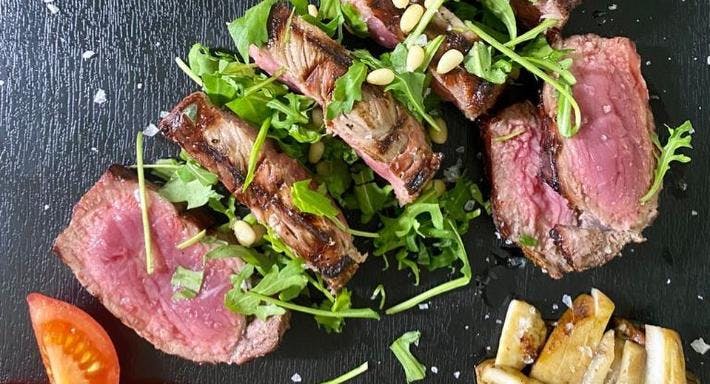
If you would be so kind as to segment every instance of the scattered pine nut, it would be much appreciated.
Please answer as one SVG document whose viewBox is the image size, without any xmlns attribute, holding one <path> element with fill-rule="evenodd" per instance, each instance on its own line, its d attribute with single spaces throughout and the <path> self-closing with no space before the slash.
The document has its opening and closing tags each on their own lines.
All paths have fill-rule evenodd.
<svg viewBox="0 0 710 384">
<path fill-rule="evenodd" d="M 434 126 L 430 126 L 428 130 L 431 141 L 437 144 L 443 144 L 447 141 L 448 137 L 448 130 L 446 122 L 442 118 L 438 117 L 440 118 L 436 118 L 436 122 L 439 128 L 438 131 Z"/>
<path fill-rule="evenodd" d="M 317 7 L 313 4 L 309 4 L 307 7 L 308 14 L 313 17 L 316 18 L 318 17 L 319 12 Z"/>
<path fill-rule="evenodd" d="M 408 0 L 392 0 L 394 6 L 399 9 L 404 9 L 408 6 L 409 2 Z"/>
<path fill-rule="evenodd" d="M 424 60 L 425 56 L 424 50 L 421 46 L 413 45 L 409 48 L 406 60 L 406 70 L 409 72 L 413 72 L 417 70 L 422 64 Z"/>
<path fill-rule="evenodd" d="M 418 4 L 412 4 L 405 10 L 401 17 L 400 22 L 400 28 L 404 34 L 411 32 L 416 26 L 420 20 L 424 12 L 424 8 Z"/>
<path fill-rule="evenodd" d="M 390 84 L 394 79 L 394 75 L 393 71 L 387 68 L 381 68 L 373 71 L 368 74 L 366 78 L 367 82 L 374 85 L 378 85 L 382 86 Z"/>
<path fill-rule="evenodd" d="M 310 144 L 308 154 L 308 161 L 312 164 L 318 163 L 321 159 L 324 153 L 324 143 L 321 141 Z"/>
<path fill-rule="evenodd" d="M 444 74 L 449 72 L 455 68 L 463 62 L 464 56 L 460 51 L 455 49 L 451 49 L 444 53 L 441 57 L 437 65 L 436 71 L 440 74 Z"/>
</svg>

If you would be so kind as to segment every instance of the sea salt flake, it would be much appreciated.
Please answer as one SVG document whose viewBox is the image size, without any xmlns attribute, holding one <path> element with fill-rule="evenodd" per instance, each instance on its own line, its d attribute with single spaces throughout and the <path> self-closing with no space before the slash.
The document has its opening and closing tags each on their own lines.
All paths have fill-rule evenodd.
<svg viewBox="0 0 710 384">
<path fill-rule="evenodd" d="M 44 208 L 45 211 L 49 209 L 50 207 L 50 205 L 49 204 L 45 204 L 43 208 Z"/>
<path fill-rule="evenodd" d="M 143 133 L 145 136 L 152 137 L 156 135 L 159 131 L 159 130 L 155 124 L 151 123 L 145 128 L 144 127 Z"/>
<path fill-rule="evenodd" d="M 667 285 L 670 285 L 671 284 L 671 280 L 669 277 L 666 282 Z"/>
<path fill-rule="evenodd" d="M 141 89 L 143 88 L 143 84 L 141 83 L 137 83 L 137 89 Z"/>
<path fill-rule="evenodd" d="M 652 62 L 649 60 L 648 59 L 645 63 L 646 66 L 650 66 Z"/>
<path fill-rule="evenodd" d="M 706 61 L 709 66 L 710 64 L 710 55 L 708 56 L 707 57 Z"/>
<path fill-rule="evenodd" d="M 96 92 L 93 99 L 93 102 L 98 104 L 102 104 L 106 102 L 107 100 L 106 94 L 104 90 L 99 88 Z"/>
<path fill-rule="evenodd" d="M 297 373 L 296 373 L 292 375 L 291 380 L 292 382 L 296 383 L 300 383 L 302 381 L 302 377 Z"/>
<path fill-rule="evenodd" d="M 457 152 L 455 153 L 463 154 L 465 152 L 465 148 L 464 146 L 460 146 L 458 147 L 457 147 L 455 151 Z"/>
<path fill-rule="evenodd" d="M 698 216 L 698 211 L 694 210 L 691 211 L 691 216 Z"/>
<path fill-rule="evenodd" d="M 92 50 L 87 50 L 83 52 L 81 56 L 83 58 L 81 59 L 87 60 L 93 57 L 96 53 Z"/>
<path fill-rule="evenodd" d="M 418 305 L 419 309 L 421 310 L 425 310 L 429 309 L 429 304 L 427 303 L 422 303 Z"/>
<path fill-rule="evenodd" d="M 701 301 L 705 300 L 704 299 L 704 296 L 700 295 L 697 295 L 697 299 Z"/>
<path fill-rule="evenodd" d="M 706 354 L 710 349 L 710 345 L 709 345 L 704 341 L 702 337 L 692 341 L 690 346 L 694 349 L 693 350 L 702 355 Z"/>
<path fill-rule="evenodd" d="M 60 12 L 60 10 L 58 6 L 50 2 L 46 2 L 46 6 L 52 15 L 54 15 Z"/>
<path fill-rule="evenodd" d="M 433 366 L 430 368 L 433 373 L 436 374 L 438 373 L 438 367 L 434 366 Z"/>
<path fill-rule="evenodd" d="M 98 153 L 99 152 L 98 148 L 94 147 L 91 147 L 90 150 L 95 153 Z"/>
<path fill-rule="evenodd" d="M 0 80 L 0 86 L 4 85 L 5 83 L 5 81 L 4 80 Z"/>
<path fill-rule="evenodd" d="M 564 294 L 562 298 L 562 302 L 569 308 L 572 308 L 573 305 L 572 300 L 570 296 L 566 294 Z"/>
<path fill-rule="evenodd" d="M 456 182 L 461 176 L 461 169 L 463 165 L 462 159 L 458 159 L 456 164 L 452 166 L 445 169 L 444 172 L 444 177 L 447 182 L 452 183 Z"/>
<path fill-rule="evenodd" d="M 502 325 L 502 321 L 500 319 L 496 319 L 495 322 L 495 323 L 500 325 L 501 323 Z"/>
<path fill-rule="evenodd" d="M 453 376 L 457 379 L 459 379 L 461 373 L 459 372 L 461 371 L 455 371 L 453 374 Z"/>
<path fill-rule="evenodd" d="M 609 5 L 608 8 L 609 10 L 613 10 L 612 11 L 617 9 L 618 7 L 618 5 L 614 3 L 614 4 Z"/>
<path fill-rule="evenodd" d="M 557 311 L 559 308 L 558 304 L 554 303 L 552 305 L 552 309 L 555 311 Z"/>
<path fill-rule="evenodd" d="M 610 105 L 605 105 L 607 104 L 603 105 L 603 112 L 606 114 L 610 113 L 612 109 Z"/>
</svg>

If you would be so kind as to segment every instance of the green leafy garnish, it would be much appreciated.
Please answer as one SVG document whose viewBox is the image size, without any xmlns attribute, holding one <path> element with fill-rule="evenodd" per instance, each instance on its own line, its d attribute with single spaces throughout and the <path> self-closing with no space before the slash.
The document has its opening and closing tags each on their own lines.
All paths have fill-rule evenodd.
<svg viewBox="0 0 710 384">
<path fill-rule="evenodd" d="M 250 153 L 246 176 L 242 188 L 242 192 L 246 191 L 253 180 L 255 176 L 256 166 L 257 168 L 257 163 L 260 157 L 261 148 L 266 140 L 270 125 L 271 125 L 271 120 L 268 119 L 263 122 L 252 146 Z"/>
<path fill-rule="evenodd" d="M 332 200 L 328 197 L 322 187 L 317 190 L 311 189 L 311 178 L 293 183 L 291 190 L 291 196 L 293 204 L 302 212 L 316 215 L 320 217 L 336 218 L 341 213 L 333 204 Z"/>
<path fill-rule="evenodd" d="M 527 234 L 522 234 L 518 240 L 519 244 L 529 247 L 534 247 L 538 245 L 538 241 L 534 236 Z"/>
<path fill-rule="evenodd" d="M 646 203 L 656 195 L 661 189 L 666 172 L 670 169 L 670 164 L 674 161 L 681 163 L 687 163 L 691 161 L 690 157 L 681 153 L 675 153 L 679 150 L 683 148 L 693 149 L 691 142 L 694 131 L 690 121 L 686 121 L 675 129 L 667 127 L 670 135 L 666 143 L 661 150 L 660 156 L 658 156 L 656 169 L 654 173 L 654 180 L 649 190 L 640 200 L 642 204 Z M 657 135 L 653 141 L 659 143 Z"/>
<path fill-rule="evenodd" d="M 410 348 L 412 344 L 417 345 L 421 335 L 420 331 L 411 331 L 405 333 L 397 339 L 390 345 L 390 349 L 400 363 L 405 373 L 406 380 L 408 383 L 424 379 L 426 376 L 426 367 L 421 363 L 417 359 L 411 352 Z"/>
<path fill-rule="evenodd" d="M 354 203 L 347 204 L 349 208 L 359 210 L 361 215 L 359 220 L 363 223 L 368 223 L 378 213 L 384 209 L 393 206 L 397 204 L 392 194 L 393 188 L 391 185 L 381 187 L 375 182 L 374 173 L 369 167 L 363 167 L 360 171 L 353 173 L 352 177 L 355 185 L 353 189 Z"/>
<path fill-rule="evenodd" d="M 223 196 L 214 191 L 211 185 L 205 184 L 198 179 L 192 179 L 188 181 L 178 176 L 168 181 L 158 192 L 170 202 L 186 202 L 188 209 L 204 206 L 212 199 L 218 199 Z"/>
<path fill-rule="evenodd" d="M 194 271 L 178 265 L 172 276 L 171 280 L 171 284 L 175 290 L 173 297 L 174 300 L 192 299 L 198 295 L 202 285 L 204 277 L 204 271 Z"/>
<path fill-rule="evenodd" d="M 481 2 L 483 6 L 496 16 L 505 26 L 508 32 L 510 39 L 516 38 L 517 34 L 517 25 L 513 10 L 510 4 L 509 0 L 482 0 Z"/>
<path fill-rule="evenodd" d="M 234 20 L 228 24 L 228 29 L 240 55 L 245 62 L 249 62 L 249 46 L 252 44 L 260 46 L 268 40 L 267 22 L 272 7 L 279 0 L 264 0 L 246 11 L 243 16 Z"/>
<path fill-rule="evenodd" d="M 152 253 L 152 241 L 150 229 L 150 223 L 148 215 L 148 208 L 145 183 L 143 156 L 143 132 L 138 132 L 136 139 L 136 166 L 138 178 L 140 203 L 141 215 L 143 230 L 145 248 L 146 270 L 149 275 L 153 273 L 154 269 Z"/>
<path fill-rule="evenodd" d="M 199 232 L 193 236 L 176 245 L 176 249 L 182 250 L 187 248 L 199 242 L 204 238 L 206 234 L 206 230 L 204 229 Z"/>
<path fill-rule="evenodd" d="M 338 294 L 333 301 L 327 299 L 322 302 L 320 309 L 329 311 L 335 313 L 350 309 L 351 307 L 351 294 L 348 289 L 344 288 Z M 345 322 L 343 317 L 328 317 L 316 315 L 314 317 L 319 327 L 323 327 L 328 333 L 332 332 L 339 333 L 341 332 Z"/>
<path fill-rule="evenodd" d="M 321 384 L 341 384 L 346 382 L 362 374 L 367 371 L 369 366 L 367 361 L 361 365 L 344 374 L 333 379 L 322 382 Z"/>
<path fill-rule="evenodd" d="M 464 61 L 464 66 L 468 72 L 488 81 L 495 84 L 502 84 L 506 82 L 508 75 L 511 71 L 512 67 L 509 61 L 503 59 L 499 59 L 492 63 L 492 47 L 478 41 L 473 44 Z"/>
<path fill-rule="evenodd" d="M 375 300 L 379 295 L 380 297 L 379 309 L 382 310 L 384 307 L 386 299 L 386 293 L 385 288 L 383 284 L 379 284 L 375 289 L 372 294 L 370 298 L 371 300 Z"/>
<path fill-rule="evenodd" d="M 326 117 L 329 121 L 341 114 L 350 112 L 352 110 L 354 103 L 362 99 L 362 93 L 361 88 L 367 74 L 367 68 L 362 62 L 355 60 L 344 75 L 338 78 L 335 82 L 332 99 L 328 104 L 327 108 Z"/>
</svg>

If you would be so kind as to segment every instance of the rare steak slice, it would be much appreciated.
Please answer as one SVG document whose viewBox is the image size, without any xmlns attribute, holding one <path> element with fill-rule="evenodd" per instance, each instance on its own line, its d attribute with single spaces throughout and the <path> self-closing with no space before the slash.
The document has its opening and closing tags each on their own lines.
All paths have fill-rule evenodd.
<svg viewBox="0 0 710 384">
<path fill-rule="evenodd" d="M 559 43 L 559 48 L 570 50 L 573 61 L 571 71 L 577 81 L 572 90 L 581 110 L 583 121 L 580 131 L 571 138 L 563 138 L 558 135 L 555 120 L 557 105 L 555 92 L 547 85 L 544 91 L 544 107 L 550 121 L 549 130 L 554 139 L 553 149 L 561 193 L 579 210 L 586 213 L 602 226 L 618 231 L 629 231 L 641 238 L 640 232 L 650 224 L 657 214 L 657 196 L 644 203 L 640 201 L 652 185 L 656 163 L 656 149 L 652 139 L 655 132 L 654 121 L 649 105 L 649 94 L 640 70 L 640 58 L 633 43 L 627 38 L 603 38 L 592 34 L 571 37 Z"/>
<path fill-rule="evenodd" d="M 462 21 L 450 11 L 444 7 L 440 7 L 425 31 L 426 36 L 430 39 L 440 35 L 444 36 L 444 40 L 433 60 L 428 70 L 432 77 L 432 87 L 436 93 L 444 99 L 455 104 L 469 119 L 474 120 L 494 105 L 503 88 L 502 86 L 493 84 L 467 72 L 465 68 L 461 65 L 444 74 L 440 74 L 435 70 L 440 56 L 450 49 L 456 49 L 465 54 L 469 51 L 474 42 L 478 40 L 477 36 L 467 29 Z M 390 49 L 407 38 L 399 26 L 404 9 L 396 9 L 392 1 L 380 0 L 343 0 L 353 5 L 367 25 L 371 37 L 385 47 Z"/>
<path fill-rule="evenodd" d="M 552 186 L 556 184 L 555 169 L 548 152 L 545 127 L 537 109 L 530 103 L 526 102 L 509 107 L 485 124 L 483 133 L 488 155 L 489 172 L 492 187 L 491 198 L 494 221 L 503 236 L 519 245 L 528 258 L 554 278 L 560 278 L 564 273 L 583 270 L 604 264 L 619 253 L 626 243 L 635 239 L 636 235 L 627 231 L 616 231 L 601 225 L 586 213 L 577 210 Z"/>
<path fill-rule="evenodd" d="M 147 274 L 137 179 L 134 172 L 114 164 L 81 199 L 74 208 L 70 224 L 56 239 L 53 250 L 60 256 L 90 293 L 98 298 L 110 312 L 160 350 L 197 362 L 240 364 L 273 351 L 278 345 L 288 325 L 288 316 L 275 316 L 264 321 L 246 318 L 230 311 L 224 305 L 225 293 L 232 288 L 230 276 L 241 268 L 242 262 L 237 259 L 203 260 L 210 247 L 200 242 L 180 251 L 176 245 L 194 236 L 202 229 L 156 192 L 154 187 L 148 185 L 149 217 L 153 243 L 153 274 Z M 178 267 L 205 272 L 200 292 L 193 299 L 175 299 L 171 278 Z"/>
<path fill-rule="evenodd" d="M 343 223 L 340 228 L 328 218 L 302 212 L 292 203 L 291 188 L 295 182 L 311 178 L 309 172 L 297 161 L 278 151 L 275 144 L 268 139 L 262 147 L 252 183 L 243 192 L 243 185 L 247 172 L 250 153 L 257 135 L 257 130 L 230 112 L 221 109 L 212 104 L 204 93 L 198 92 L 186 97 L 165 117 L 160 121 L 160 129 L 164 135 L 177 143 L 204 167 L 215 174 L 236 199 L 250 209 L 259 222 L 270 228 L 305 261 L 306 265 L 322 275 L 332 290 L 337 290 L 347 283 L 365 257 L 359 253 L 353 244 L 351 235 L 346 231 L 347 224 L 341 213 L 339 220 Z"/>
<path fill-rule="evenodd" d="M 421 124 L 410 114 L 408 110 L 380 87 L 364 83 L 362 87 L 362 100 L 355 103 L 352 110 L 326 122 L 328 130 L 341 138 L 358 153 L 373 170 L 391 184 L 400 203 L 404 204 L 413 201 L 440 167 L 441 155 L 433 152 Z M 336 80 L 347 71 L 352 62 L 349 51 L 327 36 L 323 31 L 292 14 L 287 5 L 279 3 L 272 7 L 268 23 L 269 40 L 262 48 L 251 45 L 250 54 L 261 69 L 272 74 L 281 69 L 285 71 L 280 79 L 299 92 L 314 99 L 325 108 L 331 100 Z"/>
</svg>

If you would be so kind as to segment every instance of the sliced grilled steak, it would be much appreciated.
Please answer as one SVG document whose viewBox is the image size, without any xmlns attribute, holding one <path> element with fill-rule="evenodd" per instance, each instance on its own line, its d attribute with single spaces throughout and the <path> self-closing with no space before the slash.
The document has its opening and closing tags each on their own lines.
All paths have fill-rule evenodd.
<svg viewBox="0 0 710 384">
<path fill-rule="evenodd" d="M 559 20 L 556 27 L 561 28 L 568 21 L 571 11 L 580 4 L 582 0 L 511 0 L 510 3 L 514 10 L 517 19 L 523 24 L 528 27 L 533 27 L 537 25 L 545 19 L 554 19 Z"/>
<path fill-rule="evenodd" d="M 455 104 L 472 121 L 493 106 L 504 87 L 483 80 L 467 72 L 462 65 L 443 75 L 436 72 L 436 66 L 441 55 L 451 49 L 456 49 L 464 53 L 468 52 L 473 44 L 477 40 L 477 36 L 468 30 L 460 19 L 447 9 L 442 6 L 427 28 L 426 34 L 430 39 L 440 35 L 446 37 L 429 68 L 429 72 L 433 79 L 432 86 L 435 92 L 444 99 Z M 390 0 L 342 0 L 348 2 L 356 8 L 367 25 L 371 37 L 387 48 L 392 48 L 406 38 L 399 26 L 400 19 L 404 10 L 397 9 Z"/>
<path fill-rule="evenodd" d="M 247 171 L 249 157 L 257 132 L 252 126 L 240 120 L 230 112 L 224 111 L 211 104 L 205 94 L 198 92 L 185 97 L 159 124 L 163 134 L 177 143 L 183 148 L 205 168 L 218 175 L 220 180 L 240 202 L 250 208 L 258 221 L 268 226 L 312 268 L 323 276 L 332 290 L 338 290 L 349 280 L 365 257 L 360 254 L 354 246 L 350 234 L 340 229 L 329 219 L 301 212 L 291 202 L 291 187 L 294 182 L 310 178 L 309 172 L 295 160 L 278 151 L 271 140 L 267 140 L 262 148 L 254 179 L 245 192 L 241 190 Z M 344 223 L 346 219 L 341 215 L 340 219 Z"/>
<path fill-rule="evenodd" d="M 554 173 L 546 151 L 546 131 L 536 108 L 529 103 L 522 103 L 507 108 L 485 125 L 484 136 L 489 158 L 489 173 L 491 178 L 493 217 L 502 235 L 518 244 L 529 258 L 553 277 L 560 278 L 563 273 L 583 270 L 603 264 L 615 256 L 630 239 L 627 233 L 608 230 L 589 220 L 585 214 L 580 214 L 570 207 L 568 200 L 558 193 L 547 181 L 554 181 Z"/>
<path fill-rule="evenodd" d="M 572 37 L 560 42 L 560 48 L 572 50 L 573 64 L 570 70 L 578 80 L 572 91 L 581 108 L 583 123 L 579 133 L 567 140 L 556 136 L 554 149 L 556 163 L 562 194 L 578 209 L 595 218 L 601 225 L 617 231 L 631 231 L 641 240 L 641 231 L 650 224 L 657 214 L 657 197 L 643 205 L 639 200 L 650 189 L 656 164 L 655 147 L 651 138 L 655 131 L 653 117 L 648 103 L 649 97 L 647 88 L 640 69 L 640 58 L 632 41 L 625 38 L 602 38 L 592 34 Z M 551 121 L 550 134 L 557 135 L 557 128 L 554 122 L 556 107 L 555 92 L 547 86 L 543 93 L 545 110 Z"/>
<path fill-rule="evenodd" d="M 208 260 L 203 265 L 203 257 L 210 247 L 199 243 L 182 250 L 177 250 L 176 245 L 198 233 L 201 229 L 192 221 L 181 215 L 173 204 L 162 198 L 152 187 L 148 187 L 149 215 L 154 248 L 154 273 L 147 275 L 140 205 L 137 197 L 138 185 L 135 174 L 123 167 L 113 165 L 81 199 L 74 208 L 70 225 L 55 239 L 54 250 L 69 266 L 82 284 L 105 305 L 107 309 L 159 349 L 197 362 L 226 363 L 242 363 L 270 352 L 275 349 L 288 326 L 288 316 L 276 316 L 264 321 L 247 319 L 224 308 L 224 296 L 231 287 L 230 276 L 243 265 L 239 259 Z M 171 278 L 178 265 L 193 270 L 204 270 L 204 279 L 200 292 L 195 298 L 187 300 L 174 300 Z"/>
<path fill-rule="evenodd" d="M 439 168 L 441 155 L 432 151 L 422 126 L 405 108 L 379 87 L 364 84 L 362 88 L 363 100 L 355 104 L 352 111 L 327 122 L 329 132 L 339 136 L 356 151 L 372 169 L 391 184 L 399 201 L 403 204 L 413 201 Z M 331 99 L 335 81 L 346 72 L 352 61 L 349 52 L 319 29 L 296 16 L 292 17 L 288 6 L 280 2 L 272 8 L 268 23 L 269 42 L 261 48 L 251 47 L 250 53 L 257 65 L 267 72 L 272 73 L 283 67 L 286 71 L 280 79 L 301 93 L 312 98 L 325 108 Z"/>
</svg>

